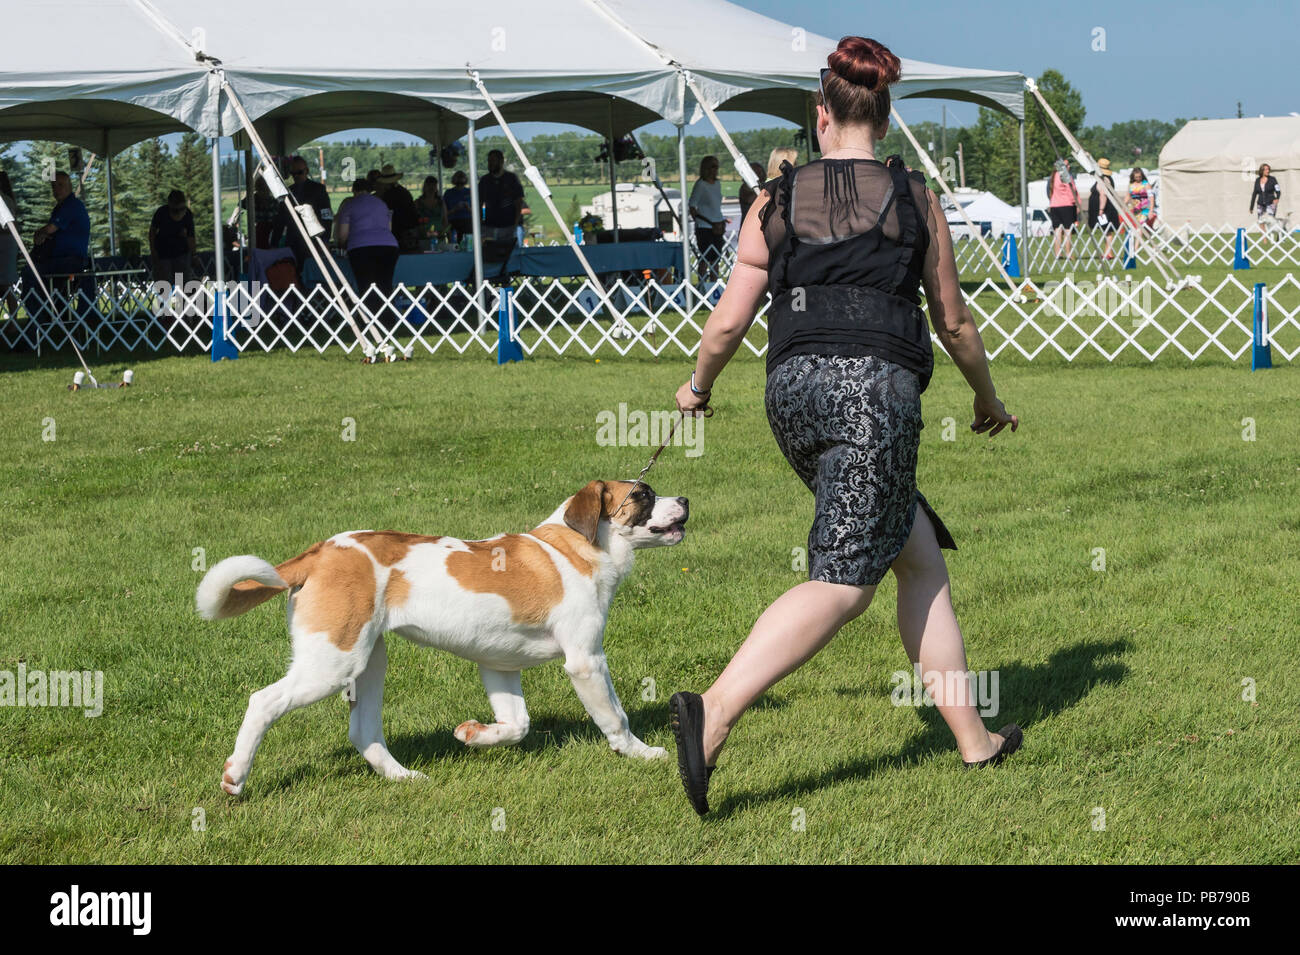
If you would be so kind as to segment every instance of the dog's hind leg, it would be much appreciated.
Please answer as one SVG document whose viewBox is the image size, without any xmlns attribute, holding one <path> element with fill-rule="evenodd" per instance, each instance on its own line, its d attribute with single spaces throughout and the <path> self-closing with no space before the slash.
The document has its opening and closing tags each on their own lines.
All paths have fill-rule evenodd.
<svg viewBox="0 0 1300 955">
<path fill-rule="evenodd" d="M 387 661 L 385 638 L 381 635 L 376 641 L 367 665 L 355 682 L 355 699 L 351 704 L 349 739 L 374 770 L 389 779 L 425 778 L 423 773 L 406 769 L 389 752 L 382 732 L 381 713 Z"/>
<path fill-rule="evenodd" d="M 494 713 L 495 722 L 487 726 L 475 720 L 466 721 L 457 727 L 454 736 L 470 747 L 487 747 L 517 744 L 528 734 L 530 724 L 522 692 L 520 671 L 499 671 L 480 665 L 480 675 Z"/>
<path fill-rule="evenodd" d="M 290 711 L 309 705 L 343 689 L 347 684 L 333 674 L 322 673 L 296 656 L 287 675 L 282 679 L 252 694 L 247 711 L 237 737 L 234 751 L 224 765 L 221 786 L 230 795 L 240 795 L 249 772 L 256 752 L 266 733 L 274 722 Z"/>
<path fill-rule="evenodd" d="M 344 649 L 314 622 L 313 614 L 303 614 L 302 609 L 313 609 L 307 593 L 291 594 L 288 610 L 289 625 L 293 646 L 293 658 L 289 671 L 284 678 L 252 694 L 232 753 L 223 770 L 221 785 L 226 792 L 236 796 L 241 793 L 257 750 L 271 725 L 288 712 L 314 703 L 346 688 L 364 673 L 377 636 L 382 634 L 381 620 L 364 620 L 356 625 L 355 638 Z"/>
</svg>

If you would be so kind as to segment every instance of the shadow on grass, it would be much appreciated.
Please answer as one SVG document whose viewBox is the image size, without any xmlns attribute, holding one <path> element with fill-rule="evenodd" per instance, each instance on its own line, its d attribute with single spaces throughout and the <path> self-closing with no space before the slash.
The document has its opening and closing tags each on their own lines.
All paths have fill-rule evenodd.
<svg viewBox="0 0 1300 955">
<path fill-rule="evenodd" d="M 1118 684 L 1130 669 L 1119 660 L 1103 662 L 1105 658 L 1121 656 L 1133 647 L 1126 639 L 1107 642 L 1089 641 L 1057 651 L 1044 664 L 1028 665 L 1015 663 L 999 668 L 999 697 L 1002 702 L 1001 717 L 1026 729 L 1024 749 L 1033 747 L 1032 726 L 1075 705 L 1100 684 Z M 943 753 L 955 754 L 955 740 L 935 707 L 918 707 L 917 714 L 924 725 L 922 732 L 895 752 L 878 757 L 844 762 L 816 773 L 791 779 L 771 790 L 728 794 L 705 819 L 724 818 L 747 805 L 784 799 L 844 781 L 862 779 Z"/>
</svg>

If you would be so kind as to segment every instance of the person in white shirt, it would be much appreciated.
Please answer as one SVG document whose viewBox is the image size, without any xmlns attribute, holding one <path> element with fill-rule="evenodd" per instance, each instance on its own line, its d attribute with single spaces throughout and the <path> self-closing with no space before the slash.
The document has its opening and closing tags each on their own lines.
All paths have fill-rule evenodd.
<svg viewBox="0 0 1300 955">
<path fill-rule="evenodd" d="M 689 201 L 689 211 L 695 224 L 695 237 L 701 263 L 701 277 L 707 281 L 716 281 L 726 227 L 729 220 L 723 217 L 721 185 L 718 179 L 720 164 L 716 156 L 709 155 L 702 158 L 699 169 L 699 177 L 692 190 Z"/>
</svg>

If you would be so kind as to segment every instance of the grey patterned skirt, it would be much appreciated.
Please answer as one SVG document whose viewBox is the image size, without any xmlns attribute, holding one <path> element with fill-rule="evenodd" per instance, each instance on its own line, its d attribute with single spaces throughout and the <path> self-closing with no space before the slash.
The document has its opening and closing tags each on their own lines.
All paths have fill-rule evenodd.
<svg viewBox="0 0 1300 955">
<path fill-rule="evenodd" d="M 932 522 L 941 548 L 957 549 L 950 533 L 916 487 L 917 452 L 922 424 L 919 380 L 915 373 L 885 359 L 869 356 L 794 355 L 772 370 L 766 382 L 765 403 L 771 429 L 784 456 L 815 497 L 815 515 L 808 539 L 809 579 L 862 586 L 878 584 L 907 542 L 919 504 Z"/>
</svg>

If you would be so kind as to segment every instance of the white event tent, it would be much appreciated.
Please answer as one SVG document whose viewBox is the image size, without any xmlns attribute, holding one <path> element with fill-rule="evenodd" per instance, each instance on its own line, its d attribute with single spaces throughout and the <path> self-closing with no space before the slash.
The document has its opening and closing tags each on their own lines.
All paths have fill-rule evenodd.
<svg viewBox="0 0 1300 955">
<path fill-rule="evenodd" d="M 570 123 L 614 137 L 661 118 L 677 125 L 679 161 L 684 159 L 684 128 L 715 109 L 761 112 L 810 126 L 819 73 L 837 42 L 720 0 L 495 0 L 490 4 L 432 4 L 424 0 L 371 0 L 363 5 L 332 3 L 301 8 L 271 8 L 262 0 L 106 0 L 5 0 L 5 55 L 0 62 L 0 142 L 38 138 L 76 143 L 108 157 L 136 141 L 189 128 L 212 140 L 215 178 L 218 136 L 240 136 L 242 125 L 231 91 L 275 155 L 317 136 L 363 126 L 403 130 L 440 146 L 469 132 L 470 164 L 475 168 L 474 129 L 498 123 L 468 71 L 476 71 L 506 120 Z M 973 102 L 1011 114 L 1021 122 L 1022 196 L 1024 79 L 1020 73 L 950 67 L 904 59 L 894 98 L 927 97 Z"/>
<path fill-rule="evenodd" d="M 1300 190 L 1300 116 L 1189 121 L 1164 146 L 1160 154 L 1160 171 L 1162 182 L 1162 218 L 1173 227 L 1252 227 L 1257 219 L 1248 208 L 1258 168 L 1267 162 L 1282 191 L 1279 213 L 1295 209 L 1296 190 Z"/>
</svg>

